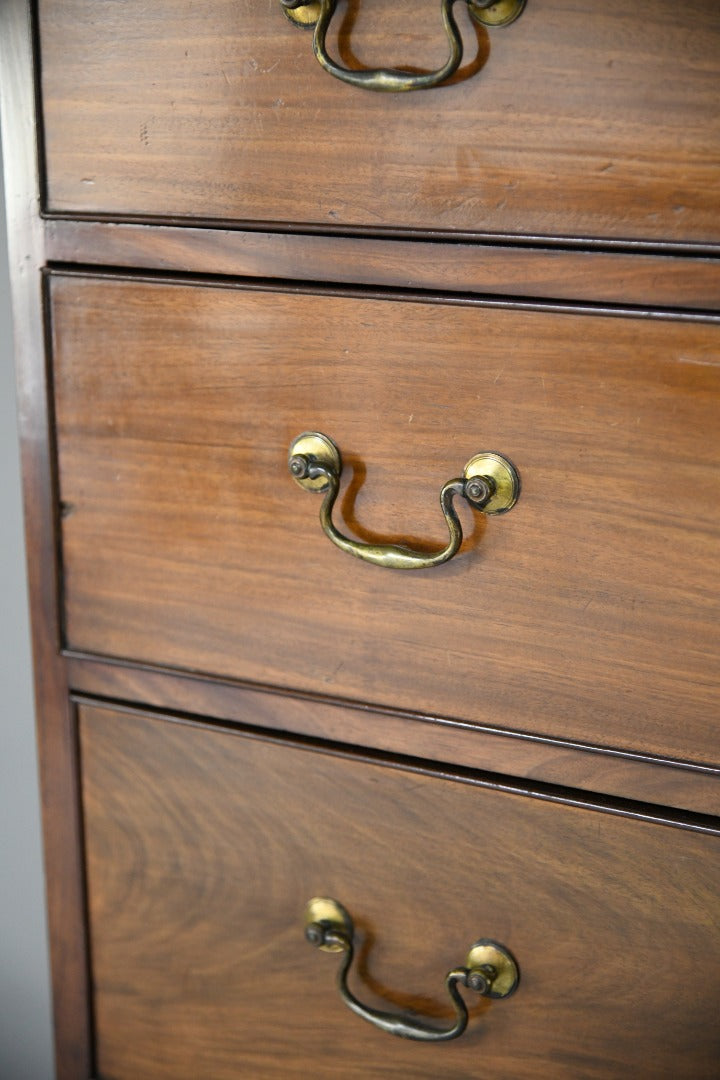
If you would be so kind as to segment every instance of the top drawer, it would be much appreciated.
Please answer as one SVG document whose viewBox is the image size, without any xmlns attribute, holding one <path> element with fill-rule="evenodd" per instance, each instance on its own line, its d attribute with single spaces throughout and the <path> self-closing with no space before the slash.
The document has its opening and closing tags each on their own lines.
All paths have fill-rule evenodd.
<svg viewBox="0 0 720 1080">
<path fill-rule="evenodd" d="M 39 18 L 48 210 L 60 212 L 356 227 L 578 237 L 703 244 L 720 242 L 717 171 L 720 122 L 717 93 L 720 50 L 720 8 L 715 0 L 628 6 L 625 0 L 530 0 L 519 21 L 503 29 L 473 31 L 464 2 L 454 5 L 465 43 L 464 76 L 448 87 L 405 94 L 379 94 L 345 85 L 325 73 L 312 56 L 311 37 L 285 20 L 278 0 L 250 4 L 231 0 L 126 0 L 121 4 L 39 0 Z M 331 53 L 351 66 L 438 68 L 448 51 L 435 0 L 421 4 L 367 0 L 335 15 L 328 40 Z"/>
</svg>

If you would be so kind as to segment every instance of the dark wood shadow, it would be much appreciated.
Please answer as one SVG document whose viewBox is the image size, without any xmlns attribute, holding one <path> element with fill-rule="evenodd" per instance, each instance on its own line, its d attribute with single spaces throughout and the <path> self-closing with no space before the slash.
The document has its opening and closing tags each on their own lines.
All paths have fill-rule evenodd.
<svg viewBox="0 0 720 1080">
<path fill-rule="evenodd" d="M 357 539 L 370 544 L 397 544 L 425 553 L 431 553 L 439 550 L 447 543 L 448 533 L 439 503 L 440 484 L 433 496 L 433 501 L 437 508 L 438 527 L 435 538 L 419 537 L 415 535 L 382 533 L 369 529 L 358 520 L 356 509 L 357 497 L 365 482 L 367 471 L 363 460 L 353 455 L 343 454 L 343 471 L 345 475 L 352 469 L 352 477 L 334 511 L 338 525 L 342 524 L 349 528 Z M 486 526 L 486 519 L 479 511 L 472 514 L 472 526 L 467 528 L 468 515 L 464 514 L 463 529 L 463 540 L 460 551 L 464 552 L 474 550 L 482 539 Z M 456 498 L 456 505 L 460 502 L 460 510 L 465 500 Z M 452 478 L 449 475 L 443 483 Z"/>
<path fill-rule="evenodd" d="M 467 45 L 468 33 L 464 32 L 463 22 L 468 25 L 476 40 L 476 48 L 474 56 L 462 64 L 452 77 L 444 82 L 443 86 L 453 85 L 471 78 L 483 68 L 490 55 L 490 39 L 486 30 L 468 17 L 457 21 L 462 36 L 465 53 L 467 53 Z M 362 0 L 348 0 L 337 31 L 337 46 L 340 59 L 351 70 L 366 70 L 368 66 L 360 61 L 353 48 L 352 41 L 353 33 L 361 8 Z M 398 69 L 413 74 L 428 74 L 429 69 L 401 63 Z M 444 35 L 442 26 L 438 18 L 438 34 L 441 39 Z"/>
<path fill-rule="evenodd" d="M 356 953 L 354 968 L 350 973 L 350 980 L 354 978 L 356 988 L 358 981 L 375 995 L 400 1013 L 409 1013 L 416 1017 L 427 1017 L 431 1024 L 436 1023 L 439 1028 L 451 1026 L 455 1016 L 455 1011 L 449 997 L 439 994 L 431 997 L 411 989 L 405 990 L 389 987 L 371 973 L 370 966 L 371 955 L 376 942 L 376 935 L 369 925 L 361 920 L 355 920 L 356 939 L 359 943 Z M 487 1011 L 491 1004 L 490 1000 L 479 996 L 471 991 L 461 990 L 471 1019 L 481 1016 Z M 441 985 L 448 971 L 463 964 L 464 956 L 459 956 L 454 960 L 448 958 L 445 970 L 438 972 L 437 982 Z M 412 964 L 408 964 L 408 981 L 412 980 Z M 357 989 L 358 996 L 362 995 L 362 989 Z"/>
</svg>

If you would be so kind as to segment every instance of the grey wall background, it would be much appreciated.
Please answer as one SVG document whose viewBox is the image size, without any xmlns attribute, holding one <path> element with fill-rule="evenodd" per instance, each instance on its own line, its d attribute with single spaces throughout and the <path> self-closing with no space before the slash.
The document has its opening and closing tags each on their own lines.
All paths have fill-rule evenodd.
<svg viewBox="0 0 720 1080">
<path fill-rule="evenodd" d="M 5 1080 L 51 1080 L 53 1069 L 46 931 L 30 656 L 16 423 L 12 333 L 4 202 L 0 189 L 0 1079 Z"/>
</svg>

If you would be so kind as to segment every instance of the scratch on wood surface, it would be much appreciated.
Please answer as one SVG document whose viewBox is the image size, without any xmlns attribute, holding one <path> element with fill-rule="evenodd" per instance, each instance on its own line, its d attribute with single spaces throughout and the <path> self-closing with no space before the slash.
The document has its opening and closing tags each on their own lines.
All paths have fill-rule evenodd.
<svg viewBox="0 0 720 1080">
<path fill-rule="evenodd" d="M 677 362 L 687 364 L 700 366 L 719 367 L 720 365 L 720 357 L 709 359 L 704 359 L 693 357 L 685 357 L 681 356 L 677 358 Z"/>
</svg>

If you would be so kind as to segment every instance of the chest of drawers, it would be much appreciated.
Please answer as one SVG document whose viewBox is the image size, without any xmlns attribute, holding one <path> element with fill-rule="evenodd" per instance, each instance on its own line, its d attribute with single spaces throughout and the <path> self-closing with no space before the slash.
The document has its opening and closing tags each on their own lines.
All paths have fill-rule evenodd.
<svg viewBox="0 0 720 1080">
<path fill-rule="evenodd" d="M 713 1078 L 718 1064 L 718 822 L 720 261 L 718 76 L 720 16 L 709 0 L 628 10 L 626 4 L 530 0 L 512 24 L 490 29 L 453 4 L 465 58 L 446 86 L 386 94 L 334 80 L 314 59 L 312 42 L 346 72 L 439 68 L 447 45 L 435 5 L 319 2 L 296 17 L 331 19 L 326 43 L 287 20 L 279 2 L 13 0 L 3 8 L 4 137 L 9 148 L 8 180 L 59 1076 L 64 1078 L 403 1077 Z M 490 487 L 472 488 L 462 469 L 479 455 Z M 441 564 L 418 568 L 449 544 Z"/>
</svg>

